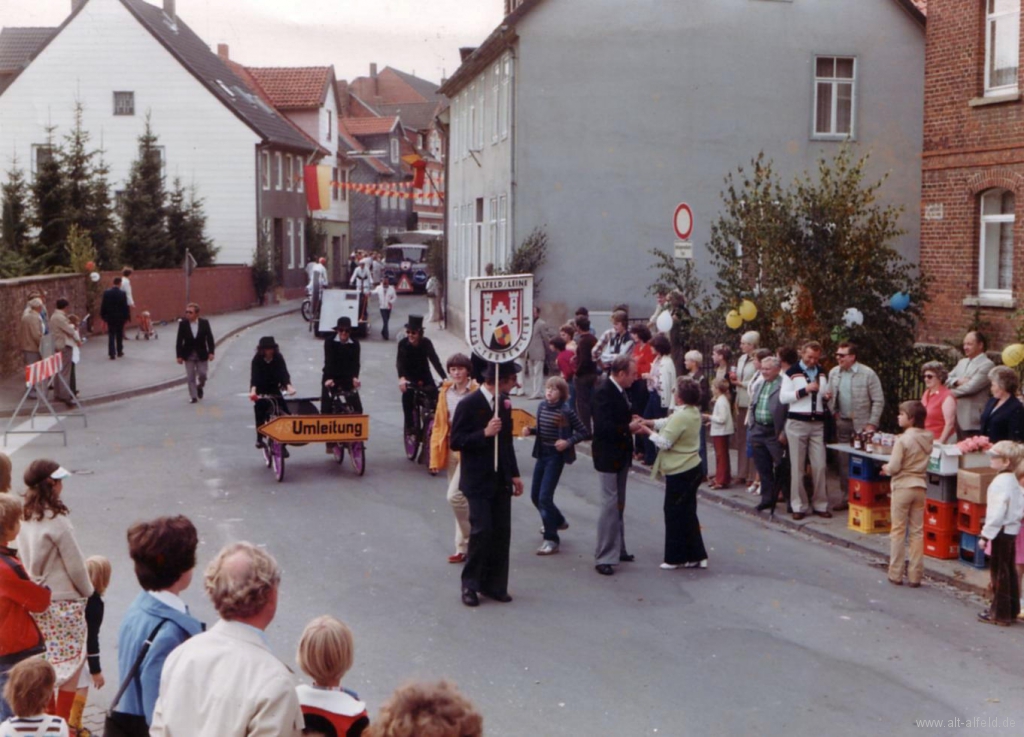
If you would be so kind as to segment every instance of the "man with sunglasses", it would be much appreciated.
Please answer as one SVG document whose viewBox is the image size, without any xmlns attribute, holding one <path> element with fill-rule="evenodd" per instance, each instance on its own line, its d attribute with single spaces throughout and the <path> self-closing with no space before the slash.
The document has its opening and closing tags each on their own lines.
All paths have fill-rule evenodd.
<svg viewBox="0 0 1024 737">
<path fill-rule="evenodd" d="M 851 342 L 843 342 L 838 345 L 835 356 L 837 364 L 828 374 L 828 390 L 824 394 L 835 419 L 837 442 L 850 443 L 855 432 L 874 432 L 878 429 L 884 407 L 884 395 L 880 380 L 875 370 L 857 361 L 857 345 Z M 830 508 L 835 511 L 847 509 L 849 454 L 839 453 L 839 472 L 840 480 L 839 493 L 830 492 Z"/>
<path fill-rule="evenodd" d="M 208 362 L 214 360 L 215 343 L 208 320 L 199 317 L 200 307 L 195 303 L 189 303 L 186 308 L 184 320 L 179 321 L 176 343 L 177 362 L 186 366 L 190 403 L 195 403 L 204 396 L 204 387 L 207 380 Z"/>
</svg>

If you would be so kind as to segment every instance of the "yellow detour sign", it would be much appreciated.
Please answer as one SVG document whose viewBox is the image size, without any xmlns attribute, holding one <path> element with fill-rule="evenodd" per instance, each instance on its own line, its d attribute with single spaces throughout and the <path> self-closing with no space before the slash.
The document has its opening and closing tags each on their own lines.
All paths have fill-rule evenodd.
<svg viewBox="0 0 1024 737">
<path fill-rule="evenodd" d="M 525 410 L 514 408 L 511 412 L 513 423 L 513 436 L 517 438 L 521 437 L 523 427 L 536 428 L 536 418 L 531 414 Z"/>
<path fill-rule="evenodd" d="M 278 417 L 260 427 L 258 432 L 278 442 L 285 443 L 304 443 L 319 442 L 342 443 L 367 440 L 369 436 L 369 417 L 365 415 L 293 415 Z"/>
</svg>

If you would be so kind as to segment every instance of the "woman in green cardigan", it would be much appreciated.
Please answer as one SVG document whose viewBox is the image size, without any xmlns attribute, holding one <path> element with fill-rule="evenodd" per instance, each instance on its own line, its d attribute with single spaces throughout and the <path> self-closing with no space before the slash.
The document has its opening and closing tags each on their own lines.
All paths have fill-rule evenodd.
<svg viewBox="0 0 1024 737">
<path fill-rule="evenodd" d="M 651 473 L 654 479 L 664 475 L 666 482 L 664 512 L 666 532 L 664 561 L 660 567 L 664 570 L 674 570 L 680 568 L 708 568 L 708 562 L 696 510 L 697 494 L 702 478 L 699 450 L 701 433 L 700 390 L 698 384 L 688 377 L 678 379 L 676 390 L 676 407 L 667 419 L 645 420 L 641 431 L 647 433 L 659 452 Z"/>
</svg>

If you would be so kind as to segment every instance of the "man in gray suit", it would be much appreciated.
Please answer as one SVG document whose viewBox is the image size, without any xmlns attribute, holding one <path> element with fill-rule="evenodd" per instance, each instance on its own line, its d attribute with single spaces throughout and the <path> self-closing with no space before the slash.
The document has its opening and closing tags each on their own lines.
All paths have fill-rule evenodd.
<svg viewBox="0 0 1024 737">
<path fill-rule="evenodd" d="M 988 375 L 995 365 L 985 354 L 987 342 L 984 336 L 977 330 L 966 333 L 963 343 L 964 356 L 950 373 L 946 382 L 957 401 L 956 409 L 958 434 L 962 438 L 979 434 L 981 426 L 981 414 L 990 396 Z"/>
<path fill-rule="evenodd" d="M 751 383 L 751 402 L 746 420 L 748 436 L 752 449 L 754 462 L 761 480 L 761 502 L 757 507 L 758 511 L 770 510 L 773 517 L 779 489 L 786 490 L 788 481 L 788 462 L 784 460 L 784 447 L 787 441 L 785 430 L 788 407 L 779 400 L 782 383 L 779 359 L 775 356 L 767 356 L 760 361 L 760 381 L 756 377 Z"/>
</svg>

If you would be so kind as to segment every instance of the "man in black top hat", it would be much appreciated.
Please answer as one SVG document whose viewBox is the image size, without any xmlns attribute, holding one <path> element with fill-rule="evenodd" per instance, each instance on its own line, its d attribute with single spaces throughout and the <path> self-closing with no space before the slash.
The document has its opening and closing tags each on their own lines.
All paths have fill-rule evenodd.
<svg viewBox="0 0 1024 737">
<path fill-rule="evenodd" d="M 350 392 L 360 387 L 360 344 L 351 337 L 352 325 L 349 317 L 343 316 L 338 318 L 336 325 L 336 334 L 324 341 L 324 363 L 322 381 L 321 413 L 326 414 L 333 414 L 332 390 L 340 390 Z M 352 396 L 350 401 L 357 413 L 362 413 L 362 408 L 358 393 Z"/>
<path fill-rule="evenodd" d="M 462 603 L 473 608 L 479 604 L 478 593 L 505 604 L 513 599 L 508 593 L 509 550 L 511 530 L 511 497 L 523 494 L 523 487 L 513 447 L 511 405 L 507 393 L 515 386 L 519 365 L 512 362 L 489 366 L 482 386 L 459 403 L 453 416 L 450 440 L 451 449 L 460 452 L 460 488 L 469 503 L 471 532 L 462 577 Z M 499 451 L 495 465 L 495 443 Z M 495 419 L 495 401 L 498 408 L 498 415 Z"/>
<path fill-rule="evenodd" d="M 442 379 L 447 375 L 431 341 L 424 336 L 423 315 L 409 315 L 409 321 L 405 326 L 407 336 L 399 341 L 396 363 L 404 415 L 405 429 L 407 433 L 412 429 L 412 415 L 414 403 L 413 392 L 407 390 L 414 386 L 436 393 L 436 384 L 430 369 L 431 364 Z"/>
</svg>

